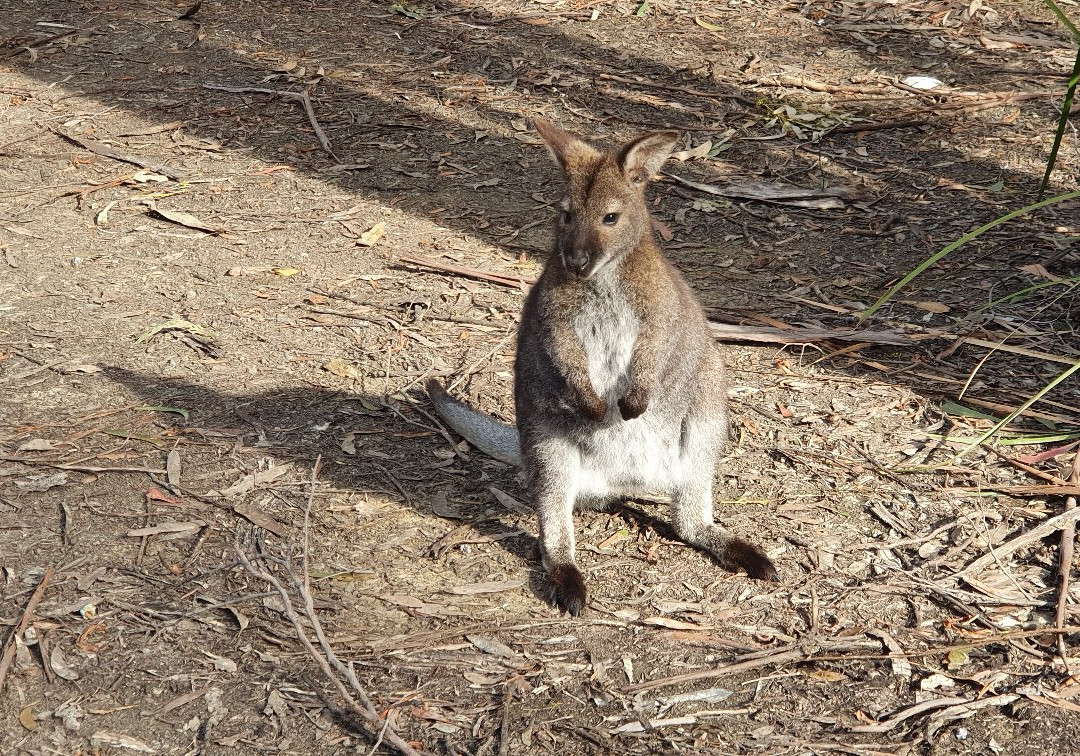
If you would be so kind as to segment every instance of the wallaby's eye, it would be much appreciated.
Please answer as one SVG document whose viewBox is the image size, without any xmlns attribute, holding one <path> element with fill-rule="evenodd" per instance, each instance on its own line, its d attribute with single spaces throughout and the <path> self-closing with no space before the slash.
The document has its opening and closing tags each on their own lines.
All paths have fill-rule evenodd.
<svg viewBox="0 0 1080 756">
<path fill-rule="evenodd" d="M 618 213 L 607 213 L 603 218 L 603 223 L 606 225 L 615 225 L 618 221 L 620 217 Z"/>
<path fill-rule="evenodd" d="M 572 218 L 571 212 L 567 210 L 563 210 L 560 216 L 560 219 L 563 224 L 568 224 L 571 222 Z"/>
</svg>

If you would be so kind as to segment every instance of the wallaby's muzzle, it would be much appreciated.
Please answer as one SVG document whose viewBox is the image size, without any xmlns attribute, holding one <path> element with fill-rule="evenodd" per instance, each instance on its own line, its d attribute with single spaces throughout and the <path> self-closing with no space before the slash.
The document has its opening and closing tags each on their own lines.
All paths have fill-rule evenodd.
<svg viewBox="0 0 1080 756">
<path fill-rule="evenodd" d="M 589 268 L 591 261 L 591 257 L 587 252 L 576 250 L 563 253 L 564 263 L 568 271 L 573 275 L 577 277 L 587 277 L 584 272 Z"/>
</svg>

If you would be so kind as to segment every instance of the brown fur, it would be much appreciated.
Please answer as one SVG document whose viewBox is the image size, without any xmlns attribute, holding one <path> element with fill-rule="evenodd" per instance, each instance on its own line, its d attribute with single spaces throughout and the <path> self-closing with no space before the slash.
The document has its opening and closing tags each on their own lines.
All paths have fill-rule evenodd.
<svg viewBox="0 0 1080 756">
<path fill-rule="evenodd" d="M 688 284 L 663 256 L 653 236 L 643 189 L 669 155 L 677 136 L 674 132 L 645 133 L 610 152 L 601 152 L 571 134 L 539 120 L 536 127 L 563 170 L 565 186 L 551 254 L 522 311 L 515 368 L 515 399 L 519 448 L 503 450 L 502 460 L 518 454 L 539 519 L 541 553 L 557 607 L 576 615 L 586 602 L 584 580 L 575 564 L 572 509 L 650 490 L 672 499 L 675 530 L 684 541 L 710 553 L 726 569 L 744 568 L 752 578 L 776 580 L 775 568 L 761 549 L 728 533 L 713 522 L 712 487 L 716 459 L 729 434 L 723 365 L 703 312 Z M 482 448 L 502 450 L 492 439 L 504 431 L 492 421 L 470 411 L 436 390 L 430 396 L 449 423 Z"/>
</svg>

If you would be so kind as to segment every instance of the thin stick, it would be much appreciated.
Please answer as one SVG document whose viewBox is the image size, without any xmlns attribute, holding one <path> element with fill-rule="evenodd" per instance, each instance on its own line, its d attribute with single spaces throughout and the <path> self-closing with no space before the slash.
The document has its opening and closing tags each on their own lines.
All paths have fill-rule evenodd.
<svg viewBox="0 0 1080 756">
<path fill-rule="evenodd" d="M 399 258 L 399 262 L 424 267 L 444 272 L 451 273 L 470 278 L 491 282 L 518 289 L 535 284 L 536 280 L 502 275 L 428 259 L 403 256 Z"/>
<path fill-rule="evenodd" d="M 19 621 L 5 642 L 3 653 L 0 657 L 0 693 L 2 693 L 7 674 L 15 656 L 16 644 L 16 638 L 24 632 L 40 600 L 54 573 L 53 567 L 49 566 L 38 585 L 29 599 Z"/>
<path fill-rule="evenodd" d="M 454 379 L 447 389 L 449 392 L 469 377 L 484 363 L 491 358 L 511 340 L 516 335 L 516 331 L 511 331 L 490 350 L 477 360 L 471 364 Z"/>
<path fill-rule="evenodd" d="M 323 150 L 333 158 L 335 162 L 341 162 L 331 148 L 330 141 L 318 122 L 314 112 L 308 91 L 296 92 L 255 87 L 232 86 L 213 84 L 203 84 L 204 88 L 234 93 L 257 93 L 274 95 L 287 99 L 300 102 L 304 109 L 318 141 Z"/>
<path fill-rule="evenodd" d="M 370 726 L 373 732 L 379 731 L 386 726 L 359 683 L 353 684 L 356 675 L 351 675 L 352 692 L 331 668 L 330 658 L 339 669 L 342 665 L 335 655 L 325 656 L 318 651 L 307 637 L 303 622 L 295 609 L 289 592 L 276 577 L 265 569 L 255 566 L 238 545 L 236 551 L 241 562 L 250 574 L 271 584 L 276 590 L 282 601 L 286 616 L 292 624 L 296 635 L 312 659 L 317 663 L 325 677 L 335 685 L 350 709 Z M 402 739 L 393 729 L 385 728 L 384 739 L 402 753 L 408 756 L 419 756 L 419 752 Z M 321 635 L 321 626 L 312 614 L 308 618 L 316 629 L 317 634 Z M 377 734 L 369 733 L 373 741 L 377 740 Z"/>
<path fill-rule="evenodd" d="M 321 461 L 321 454 L 319 454 L 312 468 L 309 495 L 307 499 L 304 513 L 302 559 L 303 581 L 304 590 L 310 595 L 309 550 L 309 537 L 310 515 L 315 493 L 315 484 Z"/>
<path fill-rule="evenodd" d="M 732 663 L 716 668 L 687 673 L 640 683 L 623 688 L 625 693 L 634 694 L 667 686 L 723 677 L 754 668 L 771 665 L 778 665 L 791 662 L 813 660 L 815 657 L 802 648 L 793 645 L 781 649 L 750 653 L 739 657 Z M 830 645 L 827 650 L 840 651 L 865 647 L 866 643 L 853 642 Z M 880 647 L 879 643 L 875 641 L 868 644 L 874 647 Z"/>
<path fill-rule="evenodd" d="M 866 123 L 835 127 L 825 133 L 830 134 L 835 134 L 858 133 L 881 130 L 892 129 L 917 128 L 928 125 L 929 121 L 922 119 L 904 119 L 900 120 Z"/>
<path fill-rule="evenodd" d="M 1038 541 L 1059 530 L 1064 528 L 1070 524 L 1074 524 L 1080 513 L 1080 509 L 1075 508 L 1075 501 L 1073 509 L 1067 510 L 1061 514 L 1046 520 L 1030 530 L 1003 544 L 997 548 L 998 557 L 1004 557 L 1025 546 Z M 981 571 L 995 562 L 995 557 L 992 553 L 978 558 L 956 573 L 952 577 L 957 578 L 966 574 Z"/>
<path fill-rule="evenodd" d="M 73 465 L 14 456 L 0 455 L 0 461 L 16 462 L 31 465 L 45 466 L 69 471 L 93 473 L 112 472 L 157 474 L 162 475 L 166 474 L 166 470 L 153 468 L 131 467 L 106 467 Z"/>
<path fill-rule="evenodd" d="M 831 340 L 904 346 L 910 346 L 915 342 L 902 333 L 885 330 L 861 329 L 839 329 L 796 327 L 784 329 L 769 326 L 747 325 L 737 325 L 709 320 L 709 326 L 714 338 L 739 342 L 797 344 Z"/>
<path fill-rule="evenodd" d="M 1069 520 L 1062 531 L 1059 553 L 1059 564 L 1060 584 L 1055 621 L 1055 627 L 1059 629 L 1063 627 L 1064 623 L 1073 557 L 1075 534 L 1075 520 Z M 1069 481 L 1074 485 L 1080 484 L 1080 449 L 1074 455 Z M 1058 649 L 1067 674 L 1072 675 L 1068 661 L 1064 635 L 1059 635 L 1057 641 Z M 1065 512 L 1076 510 L 1077 496 L 1067 496 L 1065 504 Z"/>
<path fill-rule="evenodd" d="M 125 162 L 168 177 L 177 181 L 182 180 L 182 175 L 162 165 L 120 152 L 105 144 L 88 138 L 69 135 L 56 128 L 50 128 L 52 132 L 63 139 L 75 144 L 93 153 L 121 162 Z"/>
</svg>

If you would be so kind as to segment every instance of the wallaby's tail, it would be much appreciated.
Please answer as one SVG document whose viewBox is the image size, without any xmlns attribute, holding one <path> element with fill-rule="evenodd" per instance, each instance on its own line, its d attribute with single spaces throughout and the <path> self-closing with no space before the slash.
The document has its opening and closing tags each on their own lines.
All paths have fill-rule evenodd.
<svg viewBox="0 0 1080 756">
<path fill-rule="evenodd" d="M 486 454 L 504 463 L 521 466 L 521 457 L 519 437 L 516 429 L 464 404 L 451 396 L 438 380 L 432 379 L 426 382 L 426 391 L 438 413 L 446 423 L 471 444 Z"/>
</svg>

